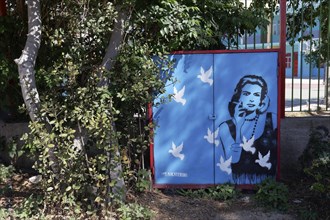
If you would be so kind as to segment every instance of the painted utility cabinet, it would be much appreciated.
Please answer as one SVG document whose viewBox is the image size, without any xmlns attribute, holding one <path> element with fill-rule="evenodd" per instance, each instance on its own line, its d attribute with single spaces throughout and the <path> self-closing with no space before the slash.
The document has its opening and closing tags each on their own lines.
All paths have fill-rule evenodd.
<svg viewBox="0 0 330 220">
<path fill-rule="evenodd" d="M 162 96 L 172 96 L 171 100 L 153 107 L 153 119 L 155 123 L 153 148 L 151 153 L 155 187 L 188 186 L 208 185 L 228 183 L 241 184 L 256 184 L 268 177 L 276 177 L 278 167 L 277 115 L 278 107 L 278 52 L 274 51 L 250 52 L 222 53 L 190 53 L 172 55 L 168 58 L 175 63 L 172 73 L 172 81 L 166 82 L 166 92 Z M 159 97 L 155 100 L 156 104 L 163 97 Z"/>
</svg>

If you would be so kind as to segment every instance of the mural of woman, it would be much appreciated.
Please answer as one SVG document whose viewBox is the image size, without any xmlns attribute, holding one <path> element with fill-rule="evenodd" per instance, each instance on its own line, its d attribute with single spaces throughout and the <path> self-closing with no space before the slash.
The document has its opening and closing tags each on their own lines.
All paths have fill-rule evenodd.
<svg viewBox="0 0 330 220">
<path fill-rule="evenodd" d="M 271 176 L 275 176 L 277 164 L 277 115 L 271 112 L 267 112 L 270 102 L 268 94 L 268 89 L 266 81 L 260 76 L 254 75 L 246 75 L 241 78 L 236 86 L 234 93 L 228 105 L 228 108 L 231 119 L 222 122 L 219 126 L 220 141 L 226 162 L 231 160 L 232 178 L 235 184 L 253 184 L 261 182 L 264 179 Z"/>
</svg>

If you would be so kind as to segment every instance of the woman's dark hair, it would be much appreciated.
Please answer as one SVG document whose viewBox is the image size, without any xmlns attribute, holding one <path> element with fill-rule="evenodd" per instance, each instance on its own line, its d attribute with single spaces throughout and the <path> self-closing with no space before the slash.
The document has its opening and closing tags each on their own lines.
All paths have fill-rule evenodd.
<svg viewBox="0 0 330 220">
<path fill-rule="evenodd" d="M 258 85 L 262 88 L 261 93 L 261 102 L 263 102 L 268 92 L 268 89 L 266 81 L 260 76 L 254 75 L 247 75 L 243 77 L 242 77 L 236 86 L 234 93 L 228 105 L 228 109 L 231 116 L 232 117 L 234 116 L 235 108 L 237 104 L 238 103 L 242 92 L 242 88 L 247 84 L 253 84 Z M 258 109 L 257 112 L 258 114 Z"/>
</svg>

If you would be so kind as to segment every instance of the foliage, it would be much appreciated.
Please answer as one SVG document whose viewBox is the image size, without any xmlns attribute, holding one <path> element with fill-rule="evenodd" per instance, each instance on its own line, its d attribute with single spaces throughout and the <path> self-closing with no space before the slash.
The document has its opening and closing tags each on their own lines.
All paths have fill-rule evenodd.
<svg viewBox="0 0 330 220">
<path fill-rule="evenodd" d="M 293 43 L 296 38 L 300 41 L 309 41 L 311 50 L 306 52 L 307 61 L 315 65 L 320 66 L 324 64 L 329 61 L 329 34 L 328 36 L 329 28 L 329 0 L 308 1 L 310 0 L 290 0 L 287 7 L 289 12 L 291 12 L 287 14 L 287 38 Z M 320 41 L 313 40 L 314 36 L 313 33 L 313 28 L 319 24 L 320 34 Z"/>
<path fill-rule="evenodd" d="M 313 182 L 310 189 L 322 196 L 322 200 L 330 202 L 330 139 L 329 130 L 324 126 L 319 126 L 311 131 L 309 142 L 301 157 L 298 159 L 301 161 L 304 173 L 313 178 Z"/>
<path fill-rule="evenodd" d="M 129 203 L 127 204 L 121 203 L 119 208 L 117 210 L 119 213 L 119 218 L 125 220 L 146 220 L 151 219 L 154 215 L 154 213 L 150 210 L 136 203 Z"/>
<path fill-rule="evenodd" d="M 21 204 L 17 205 L 18 206 L 13 209 L 15 211 L 13 215 L 12 216 L 18 219 L 41 219 L 45 218 L 45 217 L 42 212 L 40 212 L 43 202 L 42 203 L 42 198 L 40 195 L 34 196 L 36 195 L 32 195 L 27 198 L 24 199 Z"/>
<path fill-rule="evenodd" d="M 14 59 L 18 57 L 21 52 L 21 48 L 23 48 L 23 44 L 26 31 L 26 28 L 21 18 L 19 17 L 18 12 L 9 7 L 8 12 L 9 16 L 3 17 L 0 16 L 0 82 L 0 92 L 1 96 L 0 103 L 0 119 L 1 119 L 7 122 L 27 120 L 26 114 L 19 114 L 18 107 L 22 104 L 23 100 L 22 98 L 17 75 L 17 66 L 14 62 Z"/>
<path fill-rule="evenodd" d="M 44 97 L 43 101 L 41 114 L 48 117 L 53 128 L 51 132 L 47 131 L 44 124 L 36 122 L 30 124 L 31 133 L 25 136 L 29 149 L 40 156 L 34 167 L 43 175 L 42 187 L 44 194 L 44 205 L 52 207 L 55 206 L 64 213 L 73 209 L 77 214 L 82 210 L 92 210 L 101 207 L 105 209 L 110 199 L 114 197 L 110 190 L 116 184 L 116 179 L 111 179 L 108 170 L 114 170 L 114 164 L 110 163 L 110 153 L 112 161 L 121 160 L 113 154 L 118 146 L 115 141 L 115 133 L 112 129 L 114 110 L 111 104 L 111 94 L 105 89 L 98 88 L 92 83 L 85 87 L 76 87 L 75 90 L 78 96 L 70 94 L 71 90 L 66 90 L 66 95 L 60 96 L 50 94 Z M 75 134 L 81 132 L 80 127 L 84 127 L 88 132 L 88 136 L 83 136 L 90 142 L 85 145 L 74 145 Z M 55 154 L 58 161 L 59 175 L 53 172 L 53 162 L 50 158 L 49 150 L 55 150 Z M 74 125 L 78 126 L 74 130 Z"/>
<path fill-rule="evenodd" d="M 8 155 L 9 159 L 9 164 L 16 167 L 17 165 L 18 159 L 25 153 L 26 153 L 19 145 L 19 137 L 17 136 L 13 136 L 8 140 L 7 141 L 5 137 L 0 138 L 2 139 L 0 146 L 0 153 L 5 156 L 6 155 Z"/>
<path fill-rule="evenodd" d="M 5 186 L 0 188 L 0 194 L 5 194 L 11 190 L 11 185 L 9 183 L 10 179 L 12 176 L 15 170 L 15 169 L 12 165 L 6 166 L 2 164 L 0 164 L 0 182 L 1 186 L 2 184 Z"/>
<path fill-rule="evenodd" d="M 245 34 L 250 35 L 256 32 L 257 28 L 266 29 L 269 22 L 268 19 L 275 10 L 276 1 L 270 0 L 257 1 L 252 1 L 250 7 L 245 6 L 243 2 L 238 0 L 222 1 L 217 1 L 208 0 L 204 1 L 198 1 L 198 4 L 201 10 L 201 17 L 203 18 L 202 27 L 201 40 L 204 44 L 200 44 L 201 49 L 229 49 L 233 47 L 238 47 L 238 37 L 241 37 Z"/>
<path fill-rule="evenodd" d="M 138 46 L 143 46 L 147 45 L 149 48 L 150 55 L 159 55 L 181 49 L 191 49 L 198 39 L 198 32 L 200 32 L 200 23 L 199 8 L 193 5 L 189 6 L 180 1 L 154 1 L 153 4 L 136 4 L 136 13 L 133 13 L 129 29 L 128 41 Z M 149 5 L 146 8 L 145 5 Z"/>
<path fill-rule="evenodd" d="M 117 180 L 111 177 L 112 173 L 116 168 L 115 164 L 122 161 L 127 165 L 126 170 L 134 169 L 139 170 L 141 156 L 147 148 L 150 126 L 144 121 L 138 124 L 136 115 L 141 118 L 146 118 L 147 111 L 146 107 L 152 100 L 151 88 L 156 91 L 162 89 L 163 83 L 158 77 L 155 64 L 151 58 L 149 48 L 138 47 L 127 44 L 122 46 L 122 55 L 118 56 L 116 64 L 110 72 L 101 72 L 110 79 L 111 87 L 98 87 L 98 75 L 100 71 L 97 65 L 101 61 L 104 48 L 107 42 L 106 36 L 112 28 L 108 19 L 113 19 L 116 13 L 111 2 L 105 5 L 97 4 L 95 0 L 84 13 L 85 17 L 81 20 L 81 14 L 74 12 L 79 8 L 85 6 L 78 2 L 73 2 L 69 5 L 63 5 L 63 10 L 51 9 L 45 23 L 45 30 L 44 45 L 39 54 L 45 53 L 45 47 L 52 56 L 53 61 L 47 56 L 43 56 L 39 59 L 38 80 L 43 83 L 42 91 L 50 91 L 41 95 L 41 117 L 47 118 L 51 129 L 41 122 L 30 122 L 31 132 L 23 138 L 27 143 L 26 147 L 39 157 L 34 167 L 43 175 L 42 190 L 44 194 L 44 206 L 49 207 L 59 207 L 52 211 L 57 214 L 62 214 L 88 212 L 92 214 L 98 213 L 102 210 L 107 212 L 110 205 L 114 205 L 114 199 L 123 196 L 120 192 L 112 193 Z M 63 19 L 62 15 L 68 18 L 69 22 L 59 28 L 49 25 L 57 19 Z M 54 172 L 55 168 L 49 152 L 54 152 L 59 170 L 58 174 Z M 115 152 L 121 144 L 122 157 L 118 157 Z M 113 129 L 116 122 L 116 131 Z M 80 135 L 83 139 L 77 140 Z"/>
<path fill-rule="evenodd" d="M 152 186 L 151 178 L 151 174 L 149 170 L 142 169 L 138 170 L 138 171 L 136 175 L 137 176 L 136 185 L 136 189 L 138 192 L 142 192 L 147 190 L 151 190 Z"/>
<path fill-rule="evenodd" d="M 318 215 L 316 211 L 315 213 L 315 211 L 311 209 L 306 209 L 304 206 L 304 208 L 300 210 L 299 215 L 299 217 L 303 220 L 314 220 L 318 219 Z"/>
<path fill-rule="evenodd" d="M 160 93 L 164 92 L 164 83 L 156 73 L 159 72 L 151 56 L 149 47 L 137 47 L 137 45 L 127 45 L 122 48 L 123 54 L 118 57 L 113 71 L 109 72 L 111 84 L 110 91 L 113 96 L 113 104 L 115 108 L 119 110 L 119 114 L 117 115 L 116 126 L 117 131 L 120 132 L 119 142 L 122 147 L 123 160 L 129 171 L 133 170 L 137 171 L 141 168 L 142 158 L 149 146 L 151 130 L 153 125 L 149 122 L 148 115 L 148 105 L 153 102 L 156 93 Z M 130 56 L 125 55 L 130 53 Z"/>
<path fill-rule="evenodd" d="M 252 34 L 256 31 L 257 27 L 265 28 L 269 22 L 267 18 L 271 15 L 277 2 L 271 0 L 267 1 L 256 1 L 251 7 L 247 8 L 239 0 L 217 1 L 208 0 L 204 1 L 185 0 L 183 1 L 160 1 L 147 7 L 143 4 L 143 10 L 139 10 L 132 20 L 137 23 L 131 26 L 134 39 L 142 39 L 145 43 L 152 44 L 154 49 L 153 54 L 170 52 L 174 50 L 228 49 L 238 45 L 237 38 L 245 33 Z"/>
<path fill-rule="evenodd" d="M 198 189 L 178 190 L 178 193 L 181 195 L 190 197 L 195 198 L 204 198 L 216 200 L 223 201 L 229 200 L 237 197 L 239 193 L 235 190 L 234 186 L 228 184 L 224 184 L 222 185 L 218 185 L 213 187 L 202 189 Z"/>
<path fill-rule="evenodd" d="M 274 179 L 268 178 L 267 178 L 258 186 L 258 190 L 256 194 L 256 198 L 259 203 L 267 207 L 285 211 L 288 207 L 288 196 L 289 190 L 288 192 L 288 187 L 282 183 L 278 182 L 277 183 Z"/>
<path fill-rule="evenodd" d="M 24 152 L 23 150 L 18 148 L 17 141 L 17 137 L 13 137 L 13 138 L 7 141 L 4 136 L 0 136 L 0 152 L 4 157 L 7 156 L 9 157 L 9 161 L 6 165 L 4 164 L 0 164 L 0 184 L 6 185 L 5 186 L 5 187 L 0 189 L 0 194 L 5 193 L 11 190 L 11 186 L 10 181 L 12 176 L 15 172 L 16 171 L 15 167 L 17 163 L 18 158 L 22 156 Z"/>
</svg>

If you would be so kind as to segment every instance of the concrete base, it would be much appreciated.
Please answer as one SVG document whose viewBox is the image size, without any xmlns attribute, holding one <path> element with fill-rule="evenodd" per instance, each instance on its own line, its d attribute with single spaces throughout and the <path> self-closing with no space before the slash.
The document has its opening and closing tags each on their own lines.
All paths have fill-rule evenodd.
<svg viewBox="0 0 330 220">
<path fill-rule="evenodd" d="M 286 113 L 287 117 L 281 120 L 281 130 L 280 128 L 281 142 L 280 140 L 281 148 L 280 162 L 281 168 L 281 179 L 285 180 L 289 180 L 294 178 L 299 175 L 300 165 L 298 159 L 301 155 L 306 147 L 308 143 L 311 130 L 316 127 L 321 125 L 326 126 L 330 131 L 330 114 L 325 114 L 322 116 L 314 116 L 310 114 L 304 113 Z M 0 136 L 4 136 L 8 141 L 12 136 L 20 135 L 28 131 L 28 123 L 14 123 L 6 124 L 0 121 Z M 31 161 L 27 160 L 22 160 L 20 166 L 32 166 Z M 0 160 L 8 160 L 4 154 L 0 155 Z"/>
<path fill-rule="evenodd" d="M 281 156 L 280 160 L 281 166 L 281 179 L 288 180 L 295 178 L 300 174 L 299 172 L 301 167 L 298 159 L 302 154 L 308 143 L 311 131 L 313 129 L 321 125 L 325 126 L 330 130 L 330 116 L 309 116 L 307 117 L 287 117 L 281 120 L 281 128 L 280 132 L 281 138 Z"/>
</svg>

